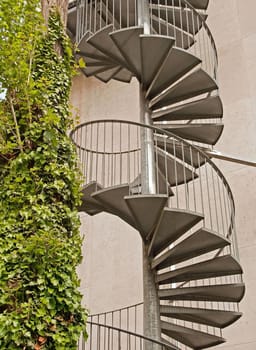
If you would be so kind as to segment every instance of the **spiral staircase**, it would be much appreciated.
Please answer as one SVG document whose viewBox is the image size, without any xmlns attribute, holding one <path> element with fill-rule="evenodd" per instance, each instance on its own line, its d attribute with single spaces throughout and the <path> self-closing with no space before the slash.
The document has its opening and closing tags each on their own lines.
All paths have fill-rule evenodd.
<svg viewBox="0 0 256 350">
<path fill-rule="evenodd" d="M 244 294 L 245 288 L 242 279 L 242 269 L 239 263 L 234 219 L 235 213 L 233 196 L 225 177 L 205 152 L 217 142 L 223 130 L 223 107 L 218 93 L 217 76 L 218 63 L 216 49 L 211 33 L 206 23 L 208 0 L 81 0 L 70 4 L 68 23 L 69 34 L 76 40 L 79 49 L 78 56 L 85 58 L 86 66 L 83 71 L 86 76 L 93 76 L 106 83 L 112 79 L 128 84 L 134 76 L 139 82 L 141 123 L 111 119 L 87 122 L 76 127 L 71 134 L 79 155 L 81 168 L 84 175 L 83 200 L 80 209 L 90 215 L 106 212 L 118 216 L 138 231 L 143 241 L 144 257 L 144 331 L 139 334 L 135 326 L 133 333 L 130 329 L 131 319 L 124 327 L 120 316 L 117 327 L 109 319 L 106 313 L 90 319 L 90 340 L 87 345 L 90 350 L 141 349 L 204 349 L 223 343 L 222 329 L 237 321 L 241 316 L 238 305 Z M 93 335 L 93 328 L 97 328 L 97 332 Z M 126 315 L 130 315 L 129 307 Z"/>
</svg>

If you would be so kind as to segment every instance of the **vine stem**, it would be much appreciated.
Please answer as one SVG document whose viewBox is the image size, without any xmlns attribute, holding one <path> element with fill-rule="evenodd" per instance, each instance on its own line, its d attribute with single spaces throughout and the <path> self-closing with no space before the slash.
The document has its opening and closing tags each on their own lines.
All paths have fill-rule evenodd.
<svg viewBox="0 0 256 350">
<path fill-rule="evenodd" d="M 16 135 L 18 139 L 18 143 L 20 151 L 23 152 L 23 148 L 20 132 L 18 124 L 16 115 L 12 99 L 11 98 L 10 96 L 8 99 L 10 104 L 11 110 L 12 115 L 14 120 L 16 132 Z"/>
</svg>

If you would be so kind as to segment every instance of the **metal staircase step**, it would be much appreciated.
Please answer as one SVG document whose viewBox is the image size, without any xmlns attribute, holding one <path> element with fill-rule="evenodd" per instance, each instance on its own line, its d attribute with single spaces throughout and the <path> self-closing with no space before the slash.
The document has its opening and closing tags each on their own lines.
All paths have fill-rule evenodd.
<svg viewBox="0 0 256 350">
<path fill-rule="evenodd" d="M 177 186 L 185 183 L 186 184 L 195 179 L 199 177 L 198 176 L 194 169 L 190 169 L 185 163 L 186 162 L 180 162 L 178 158 L 174 158 L 169 154 L 161 149 L 162 148 L 155 147 L 156 159 L 156 166 L 158 166 L 160 170 L 168 180 L 169 184 L 172 186 Z"/>
<path fill-rule="evenodd" d="M 141 61 L 142 59 L 141 66 L 142 68 L 141 81 L 146 89 L 150 85 L 155 76 L 162 65 L 166 57 L 170 50 L 173 46 L 175 42 L 174 38 L 164 36 L 156 35 L 140 35 L 141 53 Z"/>
<path fill-rule="evenodd" d="M 103 189 L 101 185 L 94 181 L 86 185 L 82 188 L 82 203 L 80 207 L 79 206 L 78 211 L 83 212 L 85 212 L 90 215 L 94 215 L 99 213 L 105 210 L 104 206 L 100 205 L 97 201 L 92 198 L 91 196 L 95 191 Z"/>
<path fill-rule="evenodd" d="M 92 198 L 107 209 L 111 213 L 118 216 L 135 228 L 137 228 L 137 226 L 130 211 L 129 210 L 124 199 L 125 196 L 129 195 L 129 186 L 126 184 L 122 185 L 109 187 L 93 193 Z"/>
<path fill-rule="evenodd" d="M 221 100 L 219 96 L 212 96 L 205 98 L 201 99 L 188 103 L 179 105 L 175 107 L 172 106 L 168 108 L 163 108 L 159 110 L 153 112 L 152 116 L 155 121 L 181 120 L 187 120 L 211 118 L 223 118 L 223 108 Z"/>
<path fill-rule="evenodd" d="M 146 239 L 149 234 L 154 230 L 159 220 L 159 218 L 169 196 L 163 195 L 153 195 L 147 194 L 149 195 L 139 195 L 127 196 L 124 198 L 136 222 L 138 228 L 141 234 L 143 239 Z"/>
<path fill-rule="evenodd" d="M 117 66 L 116 67 L 108 69 L 101 73 L 96 74 L 96 77 L 103 82 L 106 83 L 112 79 L 116 74 L 118 74 L 122 68 L 123 67 Z"/>
<path fill-rule="evenodd" d="M 150 99 L 158 95 L 176 81 L 186 74 L 195 67 L 201 63 L 200 59 L 189 53 L 184 50 L 177 48 L 172 48 L 159 70 L 147 91 L 147 97 Z"/>
<path fill-rule="evenodd" d="M 173 196 L 174 194 L 169 183 L 167 181 L 166 183 L 166 178 L 163 174 L 159 168 L 156 176 L 157 183 L 156 184 L 157 193 L 160 194 L 168 194 L 169 197 Z M 131 193 L 134 194 L 141 194 L 141 174 L 139 174 L 139 176 L 135 179 L 131 185 Z"/>
<path fill-rule="evenodd" d="M 89 34 L 86 35 L 85 34 L 78 45 L 79 52 L 79 56 L 83 56 L 87 59 L 88 58 L 94 59 L 102 62 L 102 65 L 106 65 L 106 63 L 114 65 L 116 63 L 107 56 L 100 51 L 95 47 L 89 44 L 87 40 L 88 40 Z"/>
<path fill-rule="evenodd" d="M 127 67 L 130 71 L 134 73 L 139 80 L 141 77 L 141 59 L 140 36 L 143 32 L 143 27 L 133 27 L 131 28 L 127 28 L 116 31 L 110 34 L 110 38 L 111 38 L 114 45 L 114 42 L 116 46 L 119 50 L 122 55 L 124 61 L 126 61 Z"/>
<path fill-rule="evenodd" d="M 154 4 L 158 4 L 170 6 L 176 6 L 178 7 L 183 6 L 183 8 L 185 4 L 183 0 L 152 0 L 150 1 Z M 189 3 L 195 8 L 201 10 L 206 10 L 208 6 L 209 2 L 209 0 L 188 0 L 188 4 Z"/>
<path fill-rule="evenodd" d="M 175 38 L 175 46 L 179 48 L 185 49 L 185 50 L 191 47 L 194 43 L 194 36 L 189 33 L 174 25 L 159 17 L 157 11 L 156 14 L 152 14 L 151 19 L 152 17 L 152 24 L 151 24 L 156 34 L 164 35 L 168 37 L 172 37 Z"/>
<path fill-rule="evenodd" d="M 245 291 L 245 285 L 242 283 L 237 283 L 235 284 L 223 284 L 209 285 L 193 287 L 189 287 L 166 289 L 159 289 L 158 294 L 160 300 L 171 300 L 169 301 L 178 300 L 204 301 L 227 302 L 240 302 L 244 295 Z"/>
<path fill-rule="evenodd" d="M 121 82 L 130 83 L 131 80 L 133 75 L 131 72 L 124 68 L 123 68 L 113 76 L 113 79 Z"/>
<path fill-rule="evenodd" d="M 149 253 L 155 256 L 159 253 L 166 248 L 190 229 L 199 222 L 203 219 L 203 215 L 187 210 L 172 209 L 165 207 L 163 211 L 159 222 L 155 230 L 151 241 Z"/>
<path fill-rule="evenodd" d="M 114 30 L 113 25 L 111 24 L 98 31 L 87 40 L 89 44 L 97 49 L 105 55 L 109 57 L 117 63 L 115 64 L 122 66 L 123 68 L 127 68 L 126 63 L 120 51 L 111 38 L 109 34 Z"/>
<path fill-rule="evenodd" d="M 205 157 L 200 153 L 188 145 L 172 139 L 168 139 L 165 137 L 160 136 L 162 135 L 155 135 L 155 142 L 156 146 L 164 151 L 168 152 L 169 154 L 178 158 L 183 162 L 184 162 L 190 165 L 194 168 L 198 168 L 200 166 L 205 163 Z"/>
<path fill-rule="evenodd" d="M 203 70 L 199 68 L 183 79 L 170 88 L 167 92 L 158 96 L 150 102 L 150 106 L 151 108 L 154 104 L 154 108 L 161 108 L 168 105 L 206 93 L 218 89 L 216 82 Z"/>
<path fill-rule="evenodd" d="M 172 248 L 165 253 L 153 260 L 152 264 L 152 268 L 162 269 L 173 265 L 193 258 L 200 255 L 213 251 L 217 249 L 223 248 L 228 245 L 230 245 L 230 241 L 216 233 L 205 228 L 201 228 L 190 236 L 177 245 Z"/>
<path fill-rule="evenodd" d="M 156 279 L 159 284 L 165 284 L 179 282 L 189 281 L 202 279 L 215 277 L 235 275 L 238 274 L 242 274 L 242 268 L 238 262 L 233 256 L 229 255 L 225 255 L 208 260 L 204 261 L 194 264 L 171 271 L 165 273 L 157 274 Z"/>
<path fill-rule="evenodd" d="M 116 66 L 112 65 L 113 66 L 108 65 L 106 66 L 102 66 L 86 67 L 82 69 L 83 73 L 88 77 L 95 76 L 95 75 L 99 75 L 110 70 L 112 70 L 111 71 L 116 69 Z"/>
<path fill-rule="evenodd" d="M 162 316 L 169 317 L 186 321 L 198 323 L 208 325 L 213 327 L 224 328 L 230 325 L 238 320 L 242 315 L 242 313 L 234 311 L 229 311 L 209 309 L 196 308 L 173 306 L 168 306 L 160 305 L 160 315 Z"/>
<path fill-rule="evenodd" d="M 212 124 L 206 123 L 184 124 L 159 124 L 155 123 L 154 126 L 161 128 L 164 130 L 169 131 L 187 140 L 199 142 L 211 145 L 215 145 L 219 139 L 223 131 L 224 127 L 225 126 L 221 123 Z"/>
<path fill-rule="evenodd" d="M 162 5 L 157 5 L 151 4 L 152 13 L 156 16 L 161 17 L 165 21 L 171 24 L 190 34 L 196 35 L 201 28 L 204 21 L 207 19 L 208 15 L 202 13 L 200 16 L 195 12 L 187 8 L 180 8 Z"/>
<path fill-rule="evenodd" d="M 209 347 L 215 346 L 221 344 L 225 342 L 224 338 L 211 334 L 199 331 L 172 323 L 161 321 L 161 329 L 162 333 L 178 341 L 179 341 L 195 350 L 203 349 Z"/>
</svg>

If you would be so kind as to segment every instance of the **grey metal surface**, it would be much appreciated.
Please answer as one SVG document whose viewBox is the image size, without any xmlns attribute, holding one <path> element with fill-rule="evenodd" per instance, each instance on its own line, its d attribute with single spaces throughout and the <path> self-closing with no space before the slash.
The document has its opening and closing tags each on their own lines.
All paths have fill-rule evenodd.
<svg viewBox="0 0 256 350">
<path fill-rule="evenodd" d="M 88 39 L 88 43 L 96 48 L 105 55 L 109 56 L 113 60 L 119 65 L 123 66 L 121 67 L 126 67 L 126 63 L 123 57 L 118 48 L 114 43 L 109 34 L 113 31 L 113 27 L 112 25 L 108 25 L 102 29 L 97 32 L 92 36 Z"/>
<path fill-rule="evenodd" d="M 165 195 L 135 195 L 131 196 L 127 196 L 124 198 L 138 226 L 143 239 L 145 239 L 153 231 L 159 220 L 160 215 L 166 203 L 168 197 Z"/>
<path fill-rule="evenodd" d="M 194 349 L 203 349 L 209 347 L 218 345 L 224 343 L 225 339 L 221 337 L 199 331 L 189 328 L 177 325 L 173 323 L 162 321 L 161 326 L 162 333 L 173 338 Z"/>
<path fill-rule="evenodd" d="M 96 74 L 96 77 L 103 82 L 106 83 L 112 79 L 116 74 L 121 71 L 122 67 L 118 66 L 107 70 L 106 70 L 103 72 Z"/>
<path fill-rule="evenodd" d="M 116 31 L 110 34 L 110 36 L 113 41 L 118 48 L 121 53 L 127 64 L 128 69 L 136 75 L 140 80 L 141 74 L 141 58 L 140 39 L 139 35 L 143 33 L 143 27 L 131 27 L 133 28 L 124 29 Z"/>
<path fill-rule="evenodd" d="M 242 316 L 242 312 L 207 309 L 197 308 L 174 306 L 168 306 L 160 305 L 160 315 L 177 319 L 208 325 L 213 327 L 224 328 L 228 326 L 238 320 Z"/>
<path fill-rule="evenodd" d="M 239 302 L 243 298 L 245 291 L 245 285 L 242 283 L 238 283 L 234 284 L 225 284 L 213 285 L 209 286 L 209 285 L 194 287 L 188 287 L 168 289 L 160 289 L 158 293 L 160 300 L 181 300 L 202 301 Z"/>
<path fill-rule="evenodd" d="M 174 270 L 169 272 L 163 273 L 157 275 L 157 282 L 160 284 L 165 284 L 179 282 L 189 281 L 202 279 L 215 277 L 226 276 L 234 275 L 242 273 L 242 269 L 240 265 L 237 260 L 230 255 L 226 255 L 204 261 Z"/>
<path fill-rule="evenodd" d="M 214 97 L 209 97 L 198 100 L 174 107 L 167 108 L 163 108 L 153 112 L 152 116 L 154 120 L 158 121 L 169 120 L 188 120 L 210 118 L 223 118 L 223 106 L 221 100 L 219 96 L 212 96 Z"/>
<path fill-rule="evenodd" d="M 196 224 L 203 219 L 203 216 L 193 212 L 184 210 L 172 209 L 165 207 L 158 225 L 155 230 L 151 243 L 150 252 L 155 256 L 181 236 L 194 226 Z"/>
<path fill-rule="evenodd" d="M 162 5 L 160 6 L 152 5 L 152 13 L 173 25 L 179 28 L 183 31 L 195 35 L 201 29 L 202 23 L 206 20 L 208 16 L 202 13 L 199 17 L 198 14 L 187 8 L 176 8 L 169 6 Z"/>
<path fill-rule="evenodd" d="M 142 68 L 141 81 L 145 90 L 149 86 L 157 73 L 159 69 L 162 65 L 167 55 L 175 42 L 172 38 L 164 36 L 150 35 L 140 35 L 141 53 L 141 59 L 142 61 L 141 66 Z"/>
<path fill-rule="evenodd" d="M 156 14 L 152 14 L 152 26 L 156 34 L 164 35 L 172 37 L 175 37 L 175 46 L 179 48 L 186 49 L 190 48 L 194 43 L 195 41 L 193 35 L 172 24 L 167 22 L 165 19 L 161 19 L 158 15 L 157 11 Z"/>
<path fill-rule="evenodd" d="M 85 212 L 90 215 L 94 215 L 99 213 L 105 210 L 105 207 L 101 205 L 95 200 L 91 197 L 91 194 L 97 190 L 103 189 L 102 188 L 102 186 L 94 181 L 90 183 L 89 183 L 82 188 L 82 203 L 80 207 L 79 206 L 78 211 L 83 212 Z"/>
<path fill-rule="evenodd" d="M 192 180 L 196 179 L 198 176 L 194 169 L 187 167 L 185 163 L 183 162 L 179 162 L 179 160 L 173 157 L 165 152 L 161 149 L 157 147 L 155 149 L 157 161 L 157 165 L 163 174 L 167 177 L 168 181 L 171 186 L 175 186 L 188 183 Z"/>
<path fill-rule="evenodd" d="M 152 268 L 162 269 L 167 267 L 193 258 L 200 255 L 213 251 L 217 249 L 222 248 L 230 244 L 230 241 L 214 232 L 204 228 L 202 228 L 197 231 L 181 242 L 160 256 L 153 260 L 152 264 Z"/>
<path fill-rule="evenodd" d="M 124 197 L 128 195 L 129 193 L 129 186 L 127 185 L 121 185 L 119 186 L 111 187 L 95 192 L 92 194 L 92 198 L 100 204 L 101 204 L 114 214 L 120 217 L 134 227 L 137 228 L 137 227 L 132 215 L 129 210 L 124 199 Z"/>
<path fill-rule="evenodd" d="M 211 145 L 215 145 L 219 139 L 222 133 L 224 128 L 224 124 L 220 123 L 211 123 L 213 124 L 205 123 L 196 123 L 194 124 L 166 124 L 155 124 L 156 128 L 157 127 L 163 128 L 165 130 L 170 131 L 179 136 L 190 141 L 194 141 Z"/>
<path fill-rule="evenodd" d="M 218 87 L 216 83 L 206 72 L 199 68 L 169 89 L 163 94 L 162 94 L 157 98 L 152 101 L 150 105 L 154 105 L 154 109 L 159 108 L 170 105 L 170 104 L 182 101 L 205 93 L 210 92 L 217 89 Z"/>
<path fill-rule="evenodd" d="M 113 76 L 113 79 L 118 81 L 126 83 L 130 83 L 131 80 L 133 75 L 131 72 L 124 68 L 123 68 Z"/>
<path fill-rule="evenodd" d="M 169 53 L 165 60 L 160 68 L 147 92 L 147 96 L 151 99 L 159 94 L 173 83 L 176 81 L 195 67 L 201 62 L 200 59 L 189 53 L 184 50 L 176 48 L 173 48 Z"/>
<path fill-rule="evenodd" d="M 191 4 L 194 8 L 202 10 L 206 10 L 208 6 L 209 2 L 209 0 L 187 0 L 187 2 Z M 184 5 L 184 1 L 182 0 L 152 0 L 152 4 L 153 3 L 164 5 L 173 6 L 177 6 Z"/>
</svg>

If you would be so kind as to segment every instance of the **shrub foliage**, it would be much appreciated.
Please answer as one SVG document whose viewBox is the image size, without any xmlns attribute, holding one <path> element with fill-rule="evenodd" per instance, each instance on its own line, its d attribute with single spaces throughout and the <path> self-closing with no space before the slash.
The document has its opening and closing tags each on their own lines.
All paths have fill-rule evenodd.
<svg viewBox="0 0 256 350">
<path fill-rule="evenodd" d="M 57 11 L 51 12 L 47 30 L 44 26 L 38 0 L 18 0 L 14 2 L 7 0 L 0 0 L 0 85 L 3 92 L 0 104 L 0 287 L 0 349 L 42 349 L 71 350 L 75 349 L 78 338 L 85 325 L 86 313 L 81 306 L 81 297 L 76 269 L 81 260 L 81 243 L 78 214 L 76 209 L 80 201 L 77 161 L 74 148 L 67 134 L 72 122 L 68 103 L 72 77 L 75 71 L 72 46 L 66 35 Z"/>
</svg>

